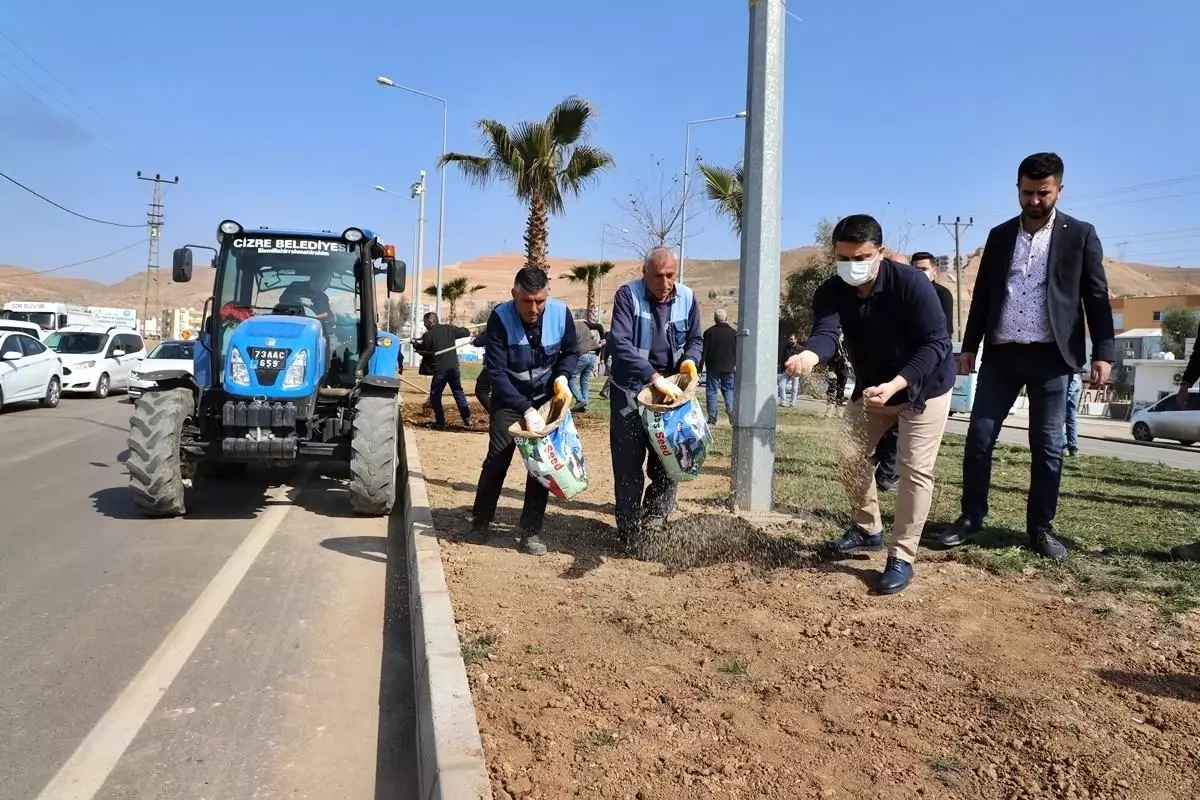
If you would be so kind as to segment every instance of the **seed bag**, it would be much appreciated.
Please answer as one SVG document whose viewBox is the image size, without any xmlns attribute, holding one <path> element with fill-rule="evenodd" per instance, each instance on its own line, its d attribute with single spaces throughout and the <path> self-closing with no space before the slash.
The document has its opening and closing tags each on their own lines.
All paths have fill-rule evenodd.
<svg viewBox="0 0 1200 800">
<path fill-rule="evenodd" d="M 565 401 L 552 399 L 540 408 L 539 412 L 546 421 L 546 428 L 540 435 L 527 430 L 519 420 L 509 427 L 517 449 L 528 472 L 556 497 L 568 500 L 583 492 L 589 486 L 581 441 L 570 409 L 569 398 Z"/>
<path fill-rule="evenodd" d="M 637 398 L 643 424 L 653 447 L 670 477 L 676 482 L 696 480 L 712 444 L 712 437 L 705 414 L 696 395 L 699 380 L 680 374 L 666 378 L 680 387 L 684 393 L 680 400 L 672 404 L 650 384 L 642 389 Z"/>
</svg>

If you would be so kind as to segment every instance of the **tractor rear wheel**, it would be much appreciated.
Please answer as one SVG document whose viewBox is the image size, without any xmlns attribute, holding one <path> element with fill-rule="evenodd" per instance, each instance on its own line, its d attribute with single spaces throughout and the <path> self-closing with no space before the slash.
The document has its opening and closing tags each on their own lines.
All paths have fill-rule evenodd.
<svg viewBox="0 0 1200 800">
<path fill-rule="evenodd" d="M 188 486 L 180 453 L 180 447 L 184 424 L 194 410 L 193 393 L 185 387 L 144 393 L 137 401 L 131 418 L 128 442 L 129 455 L 126 464 L 136 507 L 145 515 L 157 517 L 171 517 L 185 514 Z"/>
<path fill-rule="evenodd" d="M 351 475 L 349 487 L 351 505 L 354 511 L 362 515 L 382 516 L 390 513 L 396 498 L 396 473 L 398 465 L 399 410 L 397 397 L 364 395 L 357 400 L 351 443 Z"/>
</svg>

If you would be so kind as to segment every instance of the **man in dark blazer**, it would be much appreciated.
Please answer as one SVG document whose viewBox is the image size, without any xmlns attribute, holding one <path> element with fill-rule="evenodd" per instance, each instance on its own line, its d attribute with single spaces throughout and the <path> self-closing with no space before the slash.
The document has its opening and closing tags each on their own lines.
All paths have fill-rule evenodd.
<svg viewBox="0 0 1200 800">
<path fill-rule="evenodd" d="M 1085 364 L 1085 322 L 1092 339 L 1091 386 L 1098 389 L 1107 382 L 1115 356 L 1114 327 L 1100 241 L 1092 225 L 1055 210 L 1063 185 L 1064 164 L 1055 153 L 1038 153 L 1025 158 L 1018 167 L 1018 192 L 1022 213 L 990 230 L 974 287 L 959 360 L 960 373 L 974 372 L 981 343 L 984 348 L 964 454 L 961 517 L 939 537 L 943 546 L 954 547 L 969 541 L 980 529 L 988 510 L 992 452 L 1004 420 L 1024 387 L 1029 399 L 1029 442 L 1032 464 L 1026 523 L 1031 549 L 1046 558 L 1064 558 L 1068 551 L 1053 531 L 1061 477 L 1066 398 L 1071 373 Z"/>
</svg>

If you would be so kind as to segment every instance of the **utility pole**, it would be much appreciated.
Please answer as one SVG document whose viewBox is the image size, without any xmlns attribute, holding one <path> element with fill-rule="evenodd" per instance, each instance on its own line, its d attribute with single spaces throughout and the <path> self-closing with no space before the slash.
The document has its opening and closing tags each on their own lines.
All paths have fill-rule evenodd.
<svg viewBox="0 0 1200 800">
<path fill-rule="evenodd" d="M 1129 243 L 1128 241 L 1117 242 L 1118 254 L 1118 261 L 1124 262 L 1125 258 L 1126 248 Z"/>
<path fill-rule="evenodd" d="M 426 171 L 421 170 L 417 181 L 411 185 L 411 197 L 418 200 L 417 226 L 415 240 L 415 255 L 416 273 L 412 284 L 411 335 L 412 340 L 418 338 L 417 328 L 418 316 L 418 305 L 421 294 L 421 276 L 423 272 L 425 216 L 425 185 Z M 416 365 L 416 353 L 414 348 L 412 354 L 412 363 Z M 439 292 L 438 302 L 440 305 L 440 284 L 435 284 Z"/>
<path fill-rule="evenodd" d="M 937 223 L 952 233 L 955 241 L 955 258 L 954 265 L 956 280 L 956 299 L 955 303 L 956 321 L 956 327 L 955 338 L 961 342 L 963 332 L 962 311 L 962 280 L 961 233 L 973 225 L 973 217 L 969 217 L 967 222 L 963 222 L 957 215 L 952 222 L 944 222 L 939 214 Z"/>
<path fill-rule="evenodd" d="M 777 415 L 776 402 L 780 274 L 785 6 L 783 0 L 750 0 L 746 133 L 743 159 L 745 174 L 739 291 L 740 300 L 733 447 L 732 490 L 734 511 L 762 513 L 772 509 Z"/>
<path fill-rule="evenodd" d="M 152 178 L 144 176 L 139 170 L 136 174 L 137 180 L 152 182 L 152 193 L 147 213 L 148 243 L 148 251 L 142 333 L 148 333 L 148 327 L 152 278 L 154 285 L 154 305 L 156 313 L 155 335 L 161 339 L 163 326 L 162 322 L 161 289 L 159 277 L 159 249 L 162 227 L 165 221 L 163 213 L 163 184 L 178 184 L 179 180 L 178 175 L 172 180 L 163 179 L 159 173 Z"/>
</svg>

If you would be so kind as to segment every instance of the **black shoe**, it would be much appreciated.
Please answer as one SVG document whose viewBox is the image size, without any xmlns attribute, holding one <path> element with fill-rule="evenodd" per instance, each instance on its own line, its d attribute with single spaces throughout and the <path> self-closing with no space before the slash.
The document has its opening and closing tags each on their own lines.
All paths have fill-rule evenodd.
<svg viewBox="0 0 1200 800">
<path fill-rule="evenodd" d="M 714 426 L 718 424 L 718 420 L 716 419 L 708 419 L 706 423 L 710 426 Z"/>
<path fill-rule="evenodd" d="M 878 478 L 876 480 L 876 484 L 878 492 L 888 493 L 897 492 L 900 480 L 898 476 L 890 479 Z"/>
<path fill-rule="evenodd" d="M 470 544 L 477 545 L 482 545 L 486 543 L 490 535 L 490 527 L 485 524 L 474 523 L 469 533 L 464 537 L 464 541 Z"/>
<path fill-rule="evenodd" d="M 878 584 L 878 594 L 887 595 L 899 592 L 906 588 L 910 583 L 913 573 L 912 565 L 894 556 L 889 556 L 884 570 Z"/>
<path fill-rule="evenodd" d="M 445 431 L 447 426 L 443 423 L 434 423 L 432 428 L 437 431 Z"/>
<path fill-rule="evenodd" d="M 520 549 L 528 554 L 536 556 L 542 556 L 548 553 L 548 547 L 542 542 L 538 534 L 527 534 L 522 537 L 520 541 Z"/>
<path fill-rule="evenodd" d="M 473 420 L 469 418 L 463 421 L 464 428 L 465 427 L 469 428 L 473 427 Z"/>
<path fill-rule="evenodd" d="M 1078 448 L 1073 447 L 1069 447 L 1065 450 L 1068 457 L 1074 457 L 1078 455 Z"/>
<path fill-rule="evenodd" d="M 1053 527 L 1048 525 L 1030 533 L 1030 549 L 1042 557 L 1056 560 L 1066 558 L 1068 551 L 1066 547 L 1054 534 Z"/>
<path fill-rule="evenodd" d="M 970 542 L 981 529 L 980 522 L 964 515 L 958 518 L 953 524 L 939 535 L 938 542 L 942 547 L 949 548 L 957 547 Z"/>
<path fill-rule="evenodd" d="M 849 526 L 843 536 L 831 544 L 832 549 L 839 555 L 848 555 L 859 552 L 868 552 L 882 550 L 884 547 L 883 532 L 871 534 L 855 522 Z"/>
</svg>

